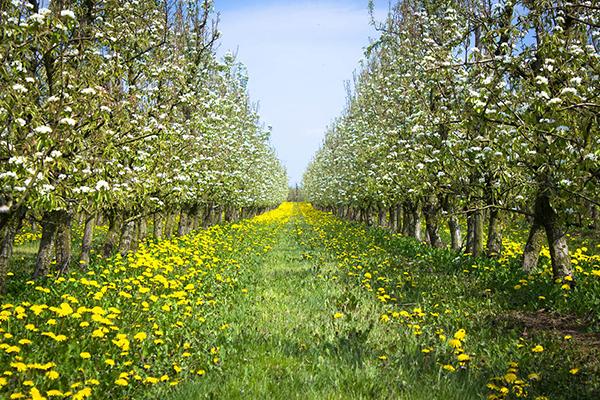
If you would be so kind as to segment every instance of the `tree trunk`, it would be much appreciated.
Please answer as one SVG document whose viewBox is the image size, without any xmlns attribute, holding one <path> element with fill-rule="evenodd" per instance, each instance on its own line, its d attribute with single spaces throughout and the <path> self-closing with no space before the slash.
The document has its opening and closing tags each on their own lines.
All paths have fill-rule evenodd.
<svg viewBox="0 0 600 400">
<path fill-rule="evenodd" d="M 215 223 L 216 224 L 221 224 L 223 221 L 223 208 L 220 206 L 216 208 L 216 213 L 215 218 L 216 216 Z"/>
<path fill-rule="evenodd" d="M 174 222 L 174 213 L 167 211 L 166 214 L 166 219 L 164 228 L 164 232 L 163 236 L 167 239 L 170 239 L 172 235 L 173 231 Z"/>
<path fill-rule="evenodd" d="M 402 234 L 405 236 L 411 236 L 411 234 L 413 223 L 412 219 L 413 215 L 411 209 L 410 203 L 406 202 L 403 207 L 403 215 L 402 230 Z"/>
<path fill-rule="evenodd" d="M 395 206 L 391 206 L 390 208 L 389 206 L 389 219 L 388 226 L 391 232 L 396 232 L 397 230 L 397 225 L 396 208 Z"/>
<path fill-rule="evenodd" d="M 541 250 L 542 245 L 543 233 L 543 226 L 535 222 L 534 222 L 531 227 L 529 234 L 528 239 L 523 252 L 522 261 L 522 268 L 526 273 L 530 273 L 535 270 L 538 264 L 539 255 Z"/>
<path fill-rule="evenodd" d="M 444 247 L 442 240 L 439 233 L 439 207 L 434 199 L 430 199 L 423 205 L 423 213 L 425 217 L 426 227 L 427 232 L 429 239 L 429 243 L 432 247 L 436 248 L 440 248 Z"/>
<path fill-rule="evenodd" d="M 57 213 L 57 229 L 55 241 L 56 257 L 58 270 L 60 274 L 65 273 L 69 268 L 72 256 L 72 246 L 71 229 L 72 213 L 66 210 L 59 210 Z"/>
<path fill-rule="evenodd" d="M 410 216 L 410 220 L 411 224 L 409 228 L 409 236 L 410 236 L 420 241 L 422 240 L 421 219 L 421 216 L 418 205 L 414 204 L 415 203 L 410 203 L 409 211 L 411 215 Z"/>
<path fill-rule="evenodd" d="M 162 240 L 163 234 L 163 217 L 161 213 L 157 211 L 154 215 L 153 235 L 156 240 Z"/>
<path fill-rule="evenodd" d="M 93 238 L 93 233 L 96 217 L 94 214 L 90 214 L 85 217 L 84 233 L 83 233 L 81 249 L 80 260 L 79 258 L 80 267 L 85 269 L 89 264 Z"/>
<path fill-rule="evenodd" d="M 147 221 L 146 217 L 142 217 L 138 222 L 139 222 L 138 229 L 138 242 L 141 243 L 146 239 L 148 229 L 147 225 Z"/>
<path fill-rule="evenodd" d="M 188 216 L 188 215 L 183 208 L 180 213 L 180 217 L 178 226 L 177 235 L 180 236 L 187 234 Z"/>
<path fill-rule="evenodd" d="M 483 250 L 483 227 L 482 214 L 480 210 L 475 210 L 467 213 L 467 237 L 466 252 L 470 254 L 475 257 L 480 256 Z"/>
<path fill-rule="evenodd" d="M 121 228 L 121 217 L 115 212 L 111 212 L 108 216 L 109 227 L 103 248 L 103 256 L 106 258 L 110 257 L 114 252 L 119 240 Z"/>
<path fill-rule="evenodd" d="M 386 225 L 386 209 L 380 206 L 379 208 L 378 206 L 377 219 L 377 223 L 379 227 L 385 227 Z"/>
<path fill-rule="evenodd" d="M 557 214 L 551 205 L 549 197 L 543 194 L 537 196 L 536 203 L 536 217 L 538 217 L 538 222 L 543 222 L 544 227 L 546 234 L 550 251 L 553 274 L 555 279 L 573 275 L 570 257 L 566 238 Z"/>
<path fill-rule="evenodd" d="M 52 249 L 57 228 L 57 211 L 46 211 L 43 216 L 41 224 L 42 228 L 42 235 L 39 246 L 37 255 L 35 271 L 34 272 L 34 278 L 38 278 L 47 276 L 52 258 Z"/>
<path fill-rule="evenodd" d="M 450 232 L 451 238 L 451 246 L 452 250 L 456 250 L 456 251 L 460 250 L 461 246 L 462 246 L 461 231 L 460 225 L 457 216 L 451 215 L 448 220 L 448 224 Z"/>
<path fill-rule="evenodd" d="M 192 213 L 191 214 L 191 230 L 194 231 L 198 229 L 200 225 L 200 220 L 202 212 L 200 208 L 201 207 L 195 206 Z"/>
<path fill-rule="evenodd" d="M 119 246 L 119 252 L 123 257 L 128 253 L 131 248 L 133 237 L 135 230 L 135 221 L 130 221 L 123 224 L 120 241 Z"/>
<path fill-rule="evenodd" d="M 489 257 L 499 257 L 501 253 L 502 249 L 502 221 L 500 212 L 496 209 L 492 209 L 489 214 L 488 233 L 487 243 L 486 248 L 486 252 Z"/>
<path fill-rule="evenodd" d="M 5 220 L 0 229 L 0 294 L 4 292 L 10 265 L 9 264 L 13 249 L 14 240 L 26 211 L 25 207 L 22 207 L 10 215 L 6 215 Z"/>
<path fill-rule="evenodd" d="M 203 228 L 206 228 L 210 226 L 212 221 L 212 212 L 213 212 L 211 203 L 205 209 L 204 211 L 202 224 Z"/>
</svg>

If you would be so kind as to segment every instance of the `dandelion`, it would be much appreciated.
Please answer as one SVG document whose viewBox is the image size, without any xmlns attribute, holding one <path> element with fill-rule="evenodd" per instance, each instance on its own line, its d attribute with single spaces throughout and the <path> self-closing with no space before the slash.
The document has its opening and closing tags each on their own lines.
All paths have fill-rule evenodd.
<svg viewBox="0 0 600 400">
<path fill-rule="evenodd" d="M 535 353 L 540 353 L 544 351 L 544 350 L 543 346 L 539 345 L 536 345 L 531 351 Z"/>
<path fill-rule="evenodd" d="M 80 355 L 81 358 L 85 359 L 89 359 L 91 358 L 91 354 L 88 352 L 81 352 Z"/>
<path fill-rule="evenodd" d="M 334 319 L 339 319 L 343 317 L 344 315 L 344 314 L 340 312 L 336 312 L 333 316 Z"/>
<path fill-rule="evenodd" d="M 443 365 L 443 369 L 450 372 L 454 372 L 456 371 L 455 367 L 449 364 L 445 364 L 447 365 Z"/>
</svg>

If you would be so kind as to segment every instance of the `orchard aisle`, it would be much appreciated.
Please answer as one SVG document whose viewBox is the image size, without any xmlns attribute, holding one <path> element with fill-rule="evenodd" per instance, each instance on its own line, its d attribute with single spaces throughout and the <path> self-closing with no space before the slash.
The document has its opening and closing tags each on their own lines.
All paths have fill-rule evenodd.
<svg viewBox="0 0 600 400">
<path fill-rule="evenodd" d="M 359 290 L 351 296 L 340 282 L 327 276 L 332 270 L 317 270 L 314 259 L 298 240 L 298 230 L 305 227 L 302 217 L 297 217 L 282 227 L 277 244 L 265 257 L 264 264 L 248 275 L 248 297 L 234 306 L 230 313 L 230 342 L 221 349 L 222 370 L 213 372 L 179 390 L 172 399 L 220 398 L 277 399 L 303 398 L 377 398 L 386 397 L 384 392 L 390 389 L 390 383 L 381 378 L 379 354 L 371 351 L 366 343 L 367 337 L 377 337 L 384 334 L 376 323 L 379 313 L 375 308 L 380 306 L 367 297 L 360 297 Z M 346 316 L 336 318 L 339 307 L 350 296 L 362 303 L 359 317 L 350 321 Z"/>
</svg>

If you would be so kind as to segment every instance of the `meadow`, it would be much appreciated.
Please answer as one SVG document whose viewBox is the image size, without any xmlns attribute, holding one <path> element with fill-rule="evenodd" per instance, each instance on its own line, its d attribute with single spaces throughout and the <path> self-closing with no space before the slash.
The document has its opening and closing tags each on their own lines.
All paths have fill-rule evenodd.
<svg viewBox="0 0 600 400">
<path fill-rule="evenodd" d="M 526 276 L 519 267 L 519 246 L 506 238 L 500 259 L 475 258 L 449 250 L 436 249 L 401 235 L 341 219 L 302 203 L 285 203 L 277 209 L 248 220 L 201 229 L 174 240 L 148 241 L 124 257 L 94 258 L 89 269 L 39 281 L 15 278 L 14 290 L 4 297 L 0 312 L 2 340 L 0 391 L 1 398 L 101 398 L 180 399 L 205 398 L 300 398 L 515 399 L 596 399 L 600 394 L 599 330 L 600 258 L 598 248 L 579 247 L 573 253 L 574 281 L 555 283 L 544 255 L 539 270 Z M 27 248 L 36 237 L 32 232 L 19 235 L 17 250 Z"/>
</svg>

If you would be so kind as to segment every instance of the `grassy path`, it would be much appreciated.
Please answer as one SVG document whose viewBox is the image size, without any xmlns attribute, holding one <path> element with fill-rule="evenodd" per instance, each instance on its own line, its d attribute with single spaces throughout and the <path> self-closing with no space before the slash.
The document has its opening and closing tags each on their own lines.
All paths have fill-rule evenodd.
<svg viewBox="0 0 600 400">
<path fill-rule="evenodd" d="M 311 261 L 303 256 L 303 248 L 295 239 L 294 222 L 290 222 L 279 234 L 278 243 L 266 257 L 263 265 L 250 277 L 248 297 L 230 310 L 230 341 L 222 351 L 222 369 L 218 372 L 214 371 L 195 383 L 185 386 L 177 392 L 173 399 L 219 398 L 320 399 L 377 398 L 392 397 L 393 387 L 380 376 L 382 361 L 366 342 L 370 338 L 384 335 L 386 332 L 376 332 L 378 311 L 372 308 L 378 306 L 372 299 L 354 298 L 362 305 L 354 304 L 363 316 L 334 318 L 334 314 L 354 295 L 347 293 L 344 285 L 329 277 L 326 268 L 317 270 Z"/>
</svg>

